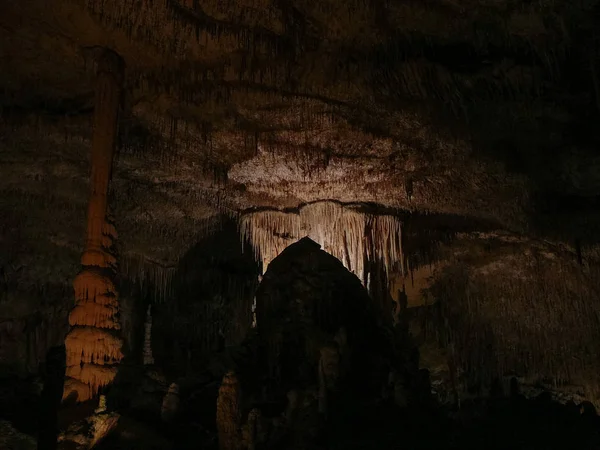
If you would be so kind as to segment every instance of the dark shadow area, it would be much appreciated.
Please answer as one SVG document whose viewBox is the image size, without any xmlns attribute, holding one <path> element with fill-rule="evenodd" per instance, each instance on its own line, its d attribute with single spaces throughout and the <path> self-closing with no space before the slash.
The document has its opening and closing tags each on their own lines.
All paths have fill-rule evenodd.
<svg viewBox="0 0 600 450">
<path fill-rule="evenodd" d="M 224 351 L 226 347 L 238 345 L 244 340 L 252 322 L 252 303 L 258 282 L 259 268 L 253 257 L 253 251 L 248 245 L 241 242 L 235 221 L 227 221 L 220 231 L 198 242 L 181 260 L 173 281 L 174 298 L 170 302 L 153 305 L 153 346 L 156 363 L 168 373 L 181 375 L 203 372 L 212 355 Z"/>
<path fill-rule="evenodd" d="M 0 377 L 0 420 L 5 420 L 11 422 L 15 429 L 32 436 L 37 435 L 38 421 L 35 413 L 40 406 L 41 379 L 32 376 L 26 377 L 18 376 L 11 374 L 2 374 Z"/>
<path fill-rule="evenodd" d="M 338 259 L 321 250 L 319 245 L 305 237 L 287 248 L 271 262 L 257 293 L 257 328 L 263 365 L 268 375 L 269 389 L 279 387 L 284 395 L 289 389 L 314 385 L 318 374 L 319 350 L 328 345 L 341 346 L 337 341 L 344 341 L 342 345 L 352 349 L 352 355 L 348 362 L 348 382 L 355 387 L 361 385 L 366 392 L 371 388 L 368 378 L 376 375 L 376 361 L 382 357 L 379 353 L 385 350 L 383 337 L 377 324 L 376 311 L 368 294 L 358 278 L 349 272 Z"/>
<path fill-rule="evenodd" d="M 44 376 L 44 386 L 41 394 L 39 414 L 38 450 L 53 450 L 57 448 L 58 428 L 58 410 L 62 399 L 66 366 L 66 355 L 64 346 L 50 348 L 47 354 L 45 363 L 42 372 Z"/>
<path fill-rule="evenodd" d="M 501 397 L 487 401 L 468 402 L 459 410 L 436 408 L 427 409 L 411 407 L 402 409 L 391 405 L 354 407 L 357 414 L 351 418 L 346 414 L 336 417 L 329 440 L 320 448 L 327 449 L 395 449 L 400 448 L 414 450 L 453 449 L 468 449 L 485 448 L 503 450 L 532 450 L 578 448 L 591 450 L 600 444 L 598 416 L 587 411 L 581 414 L 579 407 L 562 405 L 552 402 L 544 395 L 530 401 L 520 397 Z"/>
</svg>

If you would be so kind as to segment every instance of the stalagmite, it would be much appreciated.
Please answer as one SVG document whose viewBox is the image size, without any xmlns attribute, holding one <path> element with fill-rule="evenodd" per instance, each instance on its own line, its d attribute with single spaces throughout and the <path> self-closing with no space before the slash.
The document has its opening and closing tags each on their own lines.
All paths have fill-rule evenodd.
<svg viewBox="0 0 600 450">
<path fill-rule="evenodd" d="M 117 124 L 124 73 L 124 65 L 122 59 L 112 51 L 105 50 L 99 58 L 98 65 L 91 158 L 90 194 L 87 218 L 87 235 L 85 249 L 81 259 L 83 269 L 74 281 L 75 305 L 69 317 L 71 329 L 65 340 L 67 352 L 67 379 L 65 383 L 64 398 L 76 391 L 78 401 L 84 401 L 96 395 L 100 388 L 112 382 L 116 374 L 118 364 L 123 357 L 121 351 L 122 341 L 116 332 L 120 329 L 118 295 L 114 281 L 117 260 L 114 250 L 114 242 L 117 237 L 116 229 L 109 218 L 108 197 L 117 132 Z"/>
<path fill-rule="evenodd" d="M 106 398 L 106 396 L 102 395 L 101 394 L 99 398 L 99 402 L 98 406 L 95 411 L 95 414 L 99 414 L 104 413 L 107 411 Z"/>
<path fill-rule="evenodd" d="M 167 393 L 163 399 L 161 410 L 161 417 L 163 421 L 168 422 L 172 422 L 176 417 L 179 410 L 180 402 L 179 391 L 179 387 L 177 383 L 172 383 L 169 387 Z"/>
<path fill-rule="evenodd" d="M 351 366 L 351 350 L 348 341 L 347 330 L 342 326 L 337 332 L 334 338 L 335 344 L 336 342 L 339 353 L 339 373 L 342 378 L 347 376 L 350 372 Z"/>
<path fill-rule="evenodd" d="M 152 350 L 152 322 L 151 307 L 149 304 L 147 311 L 146 319 L 144 327 L 145 331 L 144 339 L 143 358 L 143 365 L 154 365 L 154 360 Z"/>
<path fill-rule="evenodd" d="M 240 384 L 234 372 L 228 372 L 224 377 L 219 392 L 217 402 L 217 424 L 219 447 L 220 450 L 239 450 L 242 444 L 241 425 L 241 391 Z"/>
<path fill-rule="evenodd" d="M 255 408 L 249 412 L 247 421 L 243 428 L 243 447 L 248 450 L 255 450 L 259 444 L 263 442 L 263 432 L 261 424 L 262 418 L 260 410 Z"/>
</svg>

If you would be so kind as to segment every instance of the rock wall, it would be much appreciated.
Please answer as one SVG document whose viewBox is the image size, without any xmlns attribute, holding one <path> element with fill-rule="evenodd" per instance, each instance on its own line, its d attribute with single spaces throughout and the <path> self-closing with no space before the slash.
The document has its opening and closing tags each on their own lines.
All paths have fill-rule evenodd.
<svg viewBox="0 0 600 450">
<path fill-rule="evenodd" d="M 374 356 L 383 351 L 373 303 L 359 279 L 348 271 L 339 260 L 320 249 L 319 245 L 306 237 L 286 249 L 272 261 L 257 292 L 257 329 L 263 352 L 265 368 L 269 375 L 272 386 L 284 387 L 288 389 L 317 384 L 318 366 L 321 350 L 333 344 L 348 360 L 352 380 L 360 384 L 366 390 L 370 384 L 370 378 L 376 371 L 372 364 Z M 343 339 L 336 343 L 336 336 L 346 335 Z"/>
<path fill-rule="evenodd" d="M 543 386 L 558 393 L 576 393 L 582 398 L 597 402 L 600 385 L 596 362 L 600 356 L 600 329 L 597 324 L 600 313 L 600 269 L 595 251 L 589 251 L 580 265 L 575 251 L 545 242 L 528 241 L 523 239 L 486 236 L 485 241 L 473 234 L 462 238 L 451 247 L 453 256 L 433 273 L 426 288 L 421 292 L 427 303 L 409 311 L 411 330 L 421 349 L 421 364 L 431 370 L 441 392 L 454 401 L 452 391 L 464 397 L 486 395 L 493 384 L 516 377 L 524 384 Z"/>
<path fill-rule="evenodd" d="M 66 286 L 53 286 L 35 291 L 12 291 L 3 297 L 0 303 L 0 371 L 25 376 L 38 373 L 40 366 L 44 361 L 48 350 L 53 347 L 63 345 L 65 336 L 68 330 L 68 315 L 70 303 L 67 299 L 69 294 Z"/>
<path fill-rule="evenodd" d="M 246 247 L 245 252 L 234 223 L 226 221 L 218 232 L 200 241 L 183 256 L 173 275 L 173 295 L 168 301 L 156 303 L 152 306 L 152 337 L 153 353 L 157 364 L 181 374 L 189 370 L 203 370 L 211 355 L 229 346 L 237 345 L 245 339 L 252 323 L 252 303 L 258 282 L 259 268 L 253 257 L 250 249 Z"/>
</svg>

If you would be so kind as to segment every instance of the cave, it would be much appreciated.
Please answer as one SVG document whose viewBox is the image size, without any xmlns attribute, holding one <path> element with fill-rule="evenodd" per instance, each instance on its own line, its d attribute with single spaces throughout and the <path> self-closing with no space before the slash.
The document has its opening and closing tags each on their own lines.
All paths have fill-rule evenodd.
<svg viewBox="0 0 600 450">
<path fill-rule="evenodd" d="M 226 450 L 327 449 L 529 449 L 600 448 L 600 369 L 600 114 L 600 1 L 463 0 L 161 0 L 30 0 L 0 2 L 0 449 L 213 449 Z"/>
</svg>

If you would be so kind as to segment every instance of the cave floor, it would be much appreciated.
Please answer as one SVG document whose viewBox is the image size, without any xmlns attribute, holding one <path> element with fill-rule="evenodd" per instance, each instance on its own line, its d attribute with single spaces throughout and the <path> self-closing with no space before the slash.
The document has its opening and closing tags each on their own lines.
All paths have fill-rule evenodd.
<svg viewBox="0 0 600 450">
<path fill-rule="evenodd" d="M 562 405 L 541 398 L 528 400 L 518 397 L 463 403 L 460 410 L 439 407 L 423 408 L 398 408 L 391 404 L 382 403 L 358 404 L 333 415 L 317 441 L 310 447 L 299 446 L 293 442 L 283 442 L 268 449 L 295 449 L 308 448 L 326 450 L 391 449 L 416 450 L 485 448 L 503 450 L 600 449 L 600 420 L 595 413 L 581 413 L 580 407 Z M 216 449 L 217 443 L 214 425 L 208 418 L 201 419 L 192 415 L 182 416 L 176 425 L 169 427 L 153 422 L 124 415 L 116 432 L 97 446 L 98 450 L 120 449 L 135 450 L 173 449 L 182 450 L 203 448 Z M 31 415 L 40 406 L 24 380 L 20 385 L 13 385 L 11 389 L 1 390 L 4 394 L 0 400 L 0 419 L 10 421 L 15 428 L 26 435 L 37 436 L 40 423 Z M 81 405 L 61 408 L 58 415 L 59 427 L 64 430 L 68 424 L 81 419 L 93 411 L 94 405 L 86 403 Z M 68 450 L 70 443 L 64 442 L 58 445 L 60 450 Z M 20 395 L 21 401 L 15 399 Z"/>
<path fill-rule="evenodd" d="M 578 448 L 583 449 L 600 448 L 599 418 L 580 415 L 578 410 L 570 410 L 566 407 L 553 403 L 544 403 L 534 400 L 512 402 L 505 399 L 486 404 L 473 403 L 465 405 L 458 411 L 439 409 L 399 409 L 389 405 L 363 409 L 361 414 L 357 414 L 350 420 L 340 420 L 330 432 L 328 441 L 323 448 L 339 450 L 362 449 L 409 449 L 413 450 L 483 448 L 509 450 L 514 449 L 529 450 Z"/>
<path fill-rule="evenodd" d="M 399 409 L 392 405 L 379 404 L 359 407 L 331 419 L 324 433 L 310 446 L 291 441 L 263 448 L 276 449 L 360 450 L 375 449 L 388 450 L 479 449 L 483 448 L 503 450 L 600 449 L 600 422 L 597 416 L 581 415 L 579 409 L 539 400 L 513 400 L 503 399 L 492 402 L 466 404 L 458 411 L 437 408 L 421 409 Z M 158 437 L 155 430 L 150 431 L 139 424 L 131 424 L 125 439 L 114 436 L 104 441 L 98 448 L 107 450 L 116 449 L 144 450 L 169 448 L 181 450 L 204 448 L 209 449 L 218 449 L 215 434 L 197 423 L 194 427 L 182 425 L 165 436 Z"/>
</svg>

